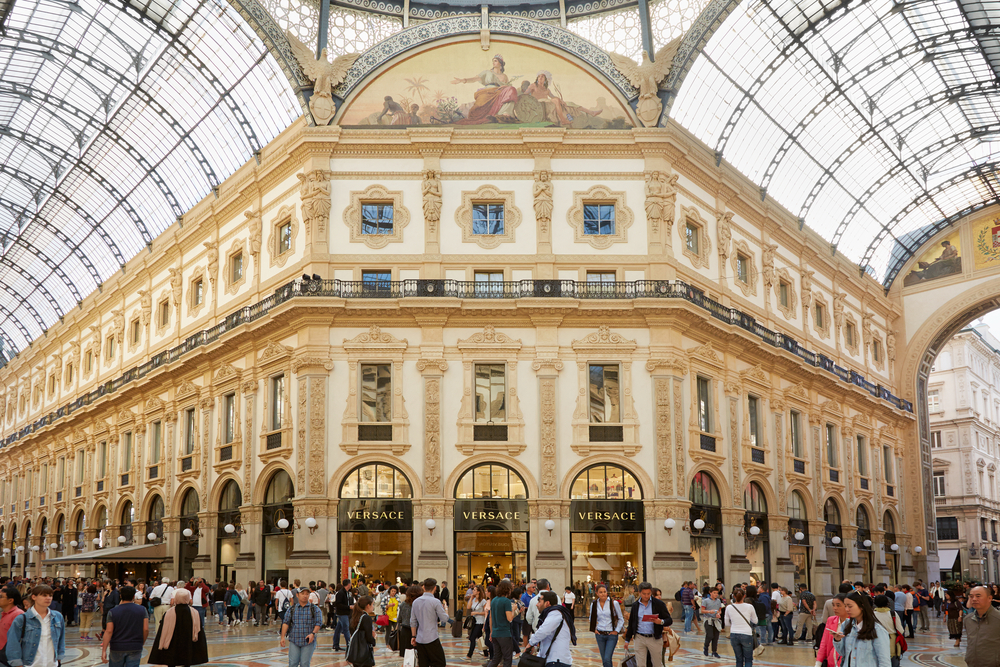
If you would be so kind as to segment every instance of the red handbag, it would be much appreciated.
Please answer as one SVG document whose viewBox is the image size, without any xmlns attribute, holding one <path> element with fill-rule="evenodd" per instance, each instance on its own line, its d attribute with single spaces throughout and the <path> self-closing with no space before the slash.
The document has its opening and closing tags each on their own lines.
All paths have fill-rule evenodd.
<svg viewBox="0 0 1000 667">
<path fill-rule="evenodd" d="M 386 626 L 390 625 L 390 621 L 388 616 L 385 614 L 383 614 L 376 617 L 376 626 Z"/>
</svg>

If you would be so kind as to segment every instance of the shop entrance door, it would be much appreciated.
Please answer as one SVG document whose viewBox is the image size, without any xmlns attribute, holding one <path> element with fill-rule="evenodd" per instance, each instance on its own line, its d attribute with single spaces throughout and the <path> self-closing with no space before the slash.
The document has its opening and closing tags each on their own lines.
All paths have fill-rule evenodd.
<svg viewBox="0 0 1000 667">
<path fill-rule="evenodd" d="M 465 593 L 470 582 L 477 585 L 483 585 L 491 579 L 497 582 L 508 576 L 516 586 L 522 579 L 527 579 L 529 570 L 528 559 L 528 534 L 524 532 L 455 532 L 455 566 L 456 578 L 453 596 L 456 602 L 456 608 L 464 611 Z"/>
</svg>

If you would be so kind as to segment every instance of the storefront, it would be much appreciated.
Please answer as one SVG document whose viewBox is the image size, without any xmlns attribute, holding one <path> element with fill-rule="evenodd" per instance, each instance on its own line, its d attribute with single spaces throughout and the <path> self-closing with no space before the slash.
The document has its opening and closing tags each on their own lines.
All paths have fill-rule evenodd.
<svg viewBox="0 0 1000 667">
<path fill-rule="evenodd" d="M 883 517 L 883 528 L 885 532 L 883 540 L 884 549 L 886 557 L 886 564 L 889 569 L 890 584 L 894 586 L 898 584 L 899 566 L 900 555 L 898 550 L 893 550 L 892 545 L 897 543 L 894 520 L 890 512 L 886 511 Z"/>
<path fill-rule="evenodd" d="M 794 565 L 794 583 L 796 592 L 800 584 L 805 584 L 808 590 L 812 591 L 811 570 L 811 549 L 809 537 L 809 527 L 806 509 L 807 505 L 798 491 L 793 491 L 789 494 L 788 503 L 788 510 L 789 516 L 787 537 L 789 545 L 789 557 Z"/>
<path fill-rule="evenodd" d="M 772 580 L 770 562 L 769 526 L 767 513 L 768 509 L 766 498 L 762 489 L 756 482 L 752 482 L 745 488 L 743 497 L 745 510 L 743 531 L 745 538 L 746 555 L 751 564 L 750 577 L 751 582 L 758 586 L 769 584 Z"/>
<path fill-rule="evenodd" d="M 839 508 L 834 500 L 830 498 L 824 504 L 824 519 L 826 523 L 825 532 L 825 538 L 827 550 L 827 559 L 833 571 L 833 578 L 834 584 L 831 590 L 837 590 L 838 586 L 845 578 L 846 554 Z"/>
<path fill-rule="evenodd" d="M 292 531 L 294 510 L 291 500 L 294 496 L 294 487 L 290 477 L 284 470 L 278 470 L 271 478 L 266 489 L 263 509 L 262 540 L 262 564 L 261 575 L 270 584 L 274 584 L 278 578 L 287 584 L 288 576 L 288 568 L 287 561 L 293 552 L 294 542 Z"/>
<path fill-rule="evenodd" d="M 873 542 L 871 538 L 871 526 L 869 516 L 866 510 L 863 506 L 858 506 L 856 515 L 858 560 L 863 579 L 866 584 L 875 581 L 874 574 L 874 565 L 875 555 L 873 549 Z"/>
<path fill-rule="evenodd" d="M 642 490 L 632 474 L 619 466 L 607 465 L 595 465 L 580 473 L 574 481 L 571 490 L 570 520 L 572 558 L 572 585 L 578 596 L 578 606 L 588 605 L 598 582 L 607 584 L 613 597 L 624 598 L 626 585 L 644 581 L 645 565 L 645 522 Z"/>
<path fill-rule="evenodd" d="M 382 464 L 368 464 L 352 470 L 345 478 L 341 486 L 338 513 L 338 562 L 340 566 L 340 578 L 364 578 L 397 583 L 411 579 L 413 570 L 412 487 L 404 474 L 393 466 Z"/>
<path fill-rule="evenodd" d="M 497 583 L 507 575 L 515 582 L 528 578 L 529 566 L 528 548 L 529 513 L 525 483 L 517 472 L 498 464 L 486 464 L 470 469 L 461 477 L 456 488 L 454 515 L 455 584 L 454 593 L 457 608 L 462 609 L 464 605 L 464 593 L 470 583 L 484 586 Z"/>
<path fill-rule="evenodd" d="M 697 472 L 691 483 L 689 498 L 693 504 L 689 510 L 689 516 L 691 539 L 691 555 L 696 563 L 696 581 L 699 591 L 706 585 L 714 586 L 717 579 L 725 579 L 723 567 L 723 550 L 721 500 L 717 485 L 707 472 Z"/>
<path fill-rule="evenodd" d="M 194 489 L 188 489 L 183 498 L 179 523 L 180 534 L 178 540 L 179 550 L 178 567 L 179 579 L 188 580 L 194 575 L 194 562 L 198 555 L 199 545 L 199 521 L 198 514 L 200 507 L 198 496 Z"/>
<path fill-rule="evenodd" d="M 216 576 L 223 582 L 236 582 L 236 560 L 240 550 L 241 537 L 243 530 L 239 508 L 242 504 L 242 493 L 237 482 L 231 479 L 224 485 L 219 501 L 216 536 Z"/>
</svg>

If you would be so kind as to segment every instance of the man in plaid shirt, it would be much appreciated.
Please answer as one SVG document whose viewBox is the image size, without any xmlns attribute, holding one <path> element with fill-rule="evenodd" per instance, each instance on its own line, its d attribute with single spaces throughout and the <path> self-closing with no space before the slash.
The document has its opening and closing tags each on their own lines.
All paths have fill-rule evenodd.
<svg viewBox="0 0 1000 667">
<path fill-rule="evenodd" d="M 285 615 L 281 630 L 280 647 L 286 647 L 286 637 L 289 642 L 289 667 L 309 667 L 311 659 L 316 647 L 317 635 L 323 622 L 321 612 L 317 606 L 309 602 L 310 589 L 304 587 L 297 590 L 297 603 L 289 608 Z"/>
</svg>

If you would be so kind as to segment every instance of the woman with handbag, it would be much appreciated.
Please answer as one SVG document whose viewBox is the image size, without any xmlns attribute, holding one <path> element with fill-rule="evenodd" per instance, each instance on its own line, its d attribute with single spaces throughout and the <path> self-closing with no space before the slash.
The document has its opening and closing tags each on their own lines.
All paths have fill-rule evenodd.
<svg viewBox="0 0 1000 667">
<path fill-rule="evenodd" d="M 354 667 L 373 667 L 375 663 L 374 658 L 374 647 L 376 643 L 376 637 L 371 615 L 374 609 L 374 600 L 369 596 L 362 596 L 355 605 L 351 616 L 349 625 L 350 637 L 346 656 L 346 660 Z"/>
<path fill-rule="evenodd" d="M 839 594 L 832 599 L 832 615 L 827 619 L 817 654 L 815 667 L 840 667 L 841 659 L 834 648 L 832 634 L 837 631 L 840 626 L 847 618 L 846 604 L 846 594 Z"/>
<path fill-rule="evenodd" d="M 406 649 L 411 647 L 412 631 L 410 621 L 412 606 L 413 602 L 422 595 L 422 589 L 414 583 L 406 589 L 404 601 L 400 603 L 397 619 L 397 643 L 399 656 L 404 658 Z"/>
<path fill-rule="evenodd" d="M 736 658 L 735 663 L 736 667 L 752 667 L 755 648 L 757 647 L 756 634 L 757 617 L 753 605 L 744 602 L 744 593 L 742 589 L 735 590 L 732 597 L 733 603 L 726 608 L 724 616 L 725 625 L 729 628 L 729 638 Z"/>
<path fill-rule="evenodd" d="M 467 607 L 468 615 L 465 621 L 465 626 L 469 631 L 468 637 L 470 644 L 467 658 L 471 660 L 475 651 L 478 639 L 482 636 L 486 617 L 486 607 L 485 592 L 482 586 L 477 585 L 474 590 L 472 596 L 468 598 Z"/>
<path fill-rule="evenodd" d="M 843 658 L 842 667 L 891 667 L 891 656 L 888 630 L 877 622 L 871 602 L 866 594 L 855 591 L 847 595 L 845 603 L 848 618 L 832 636 L 835 650 Z"/>
</svg>

